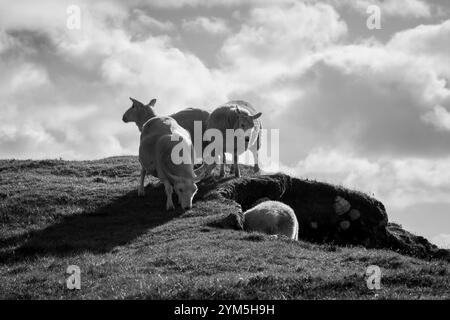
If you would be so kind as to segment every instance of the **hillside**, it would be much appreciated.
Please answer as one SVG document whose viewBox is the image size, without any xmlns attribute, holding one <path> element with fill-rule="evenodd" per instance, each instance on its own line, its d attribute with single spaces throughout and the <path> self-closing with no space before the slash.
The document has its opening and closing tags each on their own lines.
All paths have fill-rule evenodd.
<svg viewBox="0 0 450 320">
<path fill-rule="evenodd" d="M 136 189 L 139 176 L 139 166 L 136 157 L 117 157 L 94 161 L 65 161 L 55 160 L 33 161 L 1 160 L 0 168 L 0 298 L 13 299 L 68 299 L 125 298 L 174 299 L 255 299 L 392 299 L 450 299 L 450 273 L 449 252 L 432 246 L 423 238 L 409 233 L 396 224 L 385 225 L 346 237 L 327 226 L 320 237 L 304 226 L 304 239 L 297 242 L 281 238 L 218 227 L 222 218 L 249 206 L 260 197 L 283 200 L 307 218 L 309 213 L 326 219 L 330 202 L 338 193 L 370 211 L 379 207 L 381 220 L 386 218 L 383 205 L 366 195 L 339 187 L 278 175 L 253 177 L 248 168 L 242 168 L 244 178 L 202 182 L 192 210 L 165 212 L 165 191 L 155 178 L 147 178 L 146 197 L 138 199 Z M 365 272 L 368 265 L 377 265 L 382 269 L 381 290 L 374 292 L 366 288 Z M 81 290 L 70 291 L 65 286 L 66 267 L 77 264 L 81 270 Z M 372 215 L 360 221 L 370 223 Z"/>
</svg>

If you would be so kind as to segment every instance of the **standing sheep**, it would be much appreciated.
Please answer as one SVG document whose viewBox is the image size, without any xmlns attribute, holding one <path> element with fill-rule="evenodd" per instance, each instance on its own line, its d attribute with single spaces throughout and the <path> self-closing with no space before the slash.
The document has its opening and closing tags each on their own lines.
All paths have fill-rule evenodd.
<svg viewBox="0 0 450 320">
<path fill-rule="evenodd" d="M 207 126 L 207 120 L 210 114 L 208 111 L 197 108 L 187 108 L 170 115 L 169 116 L 177 121 L 179 125 L 188 131 L 193 142 L 194 142 L 194 122 L 201 122 L 202 128 L 201 134 L 202 138 Z M 142 131 L 143 125 L 152 118 L 156 116 L 153 108 L 157 99 L 153 99 L 146 105 L 135 99 L 130 97 L 132 105 L 124 114 L 122 119 L 124 123 L 134 122 L 141 133 Z M 205 142 L 202 146 L 197 146 L 196 150 L 196 154 L 201 156 Z"/>
<path fill-rule="evenodd" d="M 157 99 L 153 99 L 146 105 L 139 101 L 130 97 L 132 105 L 124 114 L 122 119 L 124 123 L 134 122 L 138 128 L 140 132 L 142 132 L 145 124 L 151 119 L 157 117 L 153 109 Z M 183 128 L 188 131 L 192 142 L 194 142 L 194 122 L 198 121 L 202 123 L 202 137 L 206 128 L 207 120 L 209 116 L 209 112 L 200 109 L 192 108 L 187 108 L 169 116 L 172 118 Z M 145 176 L 148 173 L 143 166 L 141 169 L 140 182 L 138 189 L 138 196 L 145 196 L 144 185 Z M 202 154 L 204 144 L 197 146 L 194 145 L 196 155 Z"/>
<path fill-rule="evenodd" d="M 175 191 L 182 209 L 191 209 L 193 198 L 198 189 L 196 183 L 203 178 L 195 175 L 193 167 L 194 157 L 194 152 L 191 140 L 188 131 L 183 128 L 171 117 L 157 116 L 152 118 L 144 124 L 140 138 L 139 155 L 139 160 L 144 170 L 159 178 L 164 184 L 167 198 L 166 209 L 170 210 L 174 209 L 172 198 L 173 191 Z M 181 143 L 183 155 L 177 154 L 181 159 L 174 159 L 174 148 L 177 148 Z"/>
<path fill-rule="evenodd" d="M 260 136 L 261 124 L 258 119 L 261 115 L 261 112 L 256 112 L 250 104 L 244 101 L 237 100 L 228 102 L 214 110 L 210 115 L 207 121 L 207 129 L 215 129 L 219 130 L 223 138 L 223 149 L 219 155 L 212 154 L 213 157 L 221 157 L 220 177 L 224 177 L 225 173 L 225 153 L 231 153 L 233 157 L 232 171 L 236 177 L 240 177 L 240 172 L 238 164 L 238 156 L 249 149 L 253 153 L 255 164 L 254 168 L 255 172 L 259 171 L 257 151 L 260 147 Z M 234 141 L 227 139 L 227 130 L 234 130 Z M 244 142 L 241 146 L 238 142 Z M 211 172 L 212 167 L 208 168 Z"/>
</svg>

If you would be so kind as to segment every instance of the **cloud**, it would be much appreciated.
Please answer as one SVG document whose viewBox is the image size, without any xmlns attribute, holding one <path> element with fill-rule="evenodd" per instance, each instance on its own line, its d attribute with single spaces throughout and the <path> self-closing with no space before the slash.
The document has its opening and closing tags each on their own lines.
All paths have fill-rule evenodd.
<svg viewBox="0 0 450 320">
<path fill-rule="evenodd" d="M 450 130 L 450 114 L 448 110 L 441 106 L 437 105 L 432 111 L 428 112 L 422 116 L 422 119 L 426 122 L 430 123 L 434 125 L 438 128 L 444 130 Z"/>
<path fill-rule="evenodd" d="M 224 75 L 224 81 L 234 84 L 239 93 L 272 82 L 281 75 L 290 73 L 298 68 L 298 64 L 304 62 L 308 55 L 335 44 L 347 34 L 347 27 L 345 23 L 331 6 L 319 3 L 312 5 L 301 3 L 295 3 L 282 6 L 271 6 L 256 8 L 250 11 L 248 18 L 239 31 L 226 39 L 219 53 L 220 64 Z"/>
<path fill-rule="evenodd" d="M 385 203 L 389 209 L 395 210 L 417 203 L 449 203 L 448 195 L 450 191 L 450 156 L 430 161 L 424 158 L 393 159 L 389 158 L 371 159 L 343 150 L 319 148 L 310 152 L 306 158 L 289 168 L 290 172 L 298 176 L 342 185 L 374 195 Z"/>
<path fill-rule="evenodd" d="M 450 39 L 450 19 L 439 24 L 429 25 L 420 25 L 414 28 L 395 33 L 387 45 L 389 48 L 402 51 L 412 55 L 418 59 L 429 64 L 430 68 L 433 68 L 436 73 L 449 78 L 450 76 L 450 55 L 447 53 L 450 52 L 450 42 L 443 39 Z"/>
<path fill-rule="evenodd" d="M 157 95 L 160 101 L 163 101 L 166 106 L 165 114 L 174 111 L 176 105 L 185 104 L 203 104 L 208 102 L 212 99 L 223 98 L 219 90 L 220 86 L 213 85 L 214 81 L 212 74 L 196 56 L 183 52 L 172 46 L 169 40 L 165 38 L 151 38 L 138 43 L 127 43 L 127 50 L 118 51 L 104 59 L 101 67 L 101 71 L 104 79 L 107 83 L 116 86 L 125 92 L 142 96 L 142 92 L 146 92 L 150 95 Z M 151 97 L 142 97 L 146 100 Z M 153 59 L 148 59 L 149 54 Z"/>
<path fill-rule="evenodd" d="M 253 8 L 236 33 L 228 35 L 219 53 L 220 63 L 217 69 L 210 69 L 195 55 L 177 48 L 169 34 L 159 34 L 154 30 L 173 29 L 173 24 L 157 20 L 140 9 L 126 10 L 119 3 L 100 4 L 83 11 L 83 23 L 81 32 L 70 32 L 63 23 L 57 28 L 50 28 L 46 21 L 32 27 L 16 18 L 6 22 L 5 29 L 34 28 L 40 31 L 9 31 L 2 33 L 2 48 L 15 48 L 14 53 L 22 56 L 23 70 L 6 69 L 12 74 L 4 88 L 4 99 L 15 100 L 12 88 L 28 73 L 29 81 L 46 86 L 47 97 L 29 95 L 23 105 L 41 100 L 49 111 L 66 102 L 76 115 L 86 104 L 101 109 L 107 106 L 119 115 L 129 94 L 145 101 L 156 95 L 161 113 L 168 114 L 180 105 L 211 105 L 236 96 L 250 100 L 268 116 L 266 120 L 269 126 L 277 127 L 282 122 L 291 134 L 282 136 L 284 153 L 283 162 L 292 163 L 300 157 L 308 155 L 317 146 L 346 148 L 365 155 L 405 156 L 444 155 L 449 145 L 444 129 L 447 125 L 442 116 L 449 107 L 449 91 L 439 64 L 449 57 L 435 52 L 445 52 L 449 21 L 433 26 L 418 27 L 398 33 L 386 44 L 368 42 L 357 44 L 346 44 L 347 26 L 333 7 L 324 3 L 270 5 Z M 109 121 L 111 127 L 121 135 L 125 132 L 112 124 L 113 118 L 109 116 L 101 121 Z M 136 34 L 148 27 L 149 35 L 136 38 Z M 5 66 L 13 62 L 10 56 L 2 55 Z M 128 28 L 130 21 L 138 24 L 133 28 Z M 428 44 L 417 48 L 416 42 Z M 296 144 L 295 150 L 286 146 Z M 207 21 L 200 16 L 196 21 Z M 304 137 L 300 141 L 295 136 Z"/>
<path fill-rule="evenodd" d="M 38 90 L 49 83 L 48 75 L 45 69 L 32 63 L 25 63 L 18 66 L 13 66 L 0 63 L 5 71 L 8 72 L 1 76 L 3 86 L 0 89 L 0 93 L 7 94 L 10 96 L 14 96 L 18 97 L 23 96 L 24 90 L 28 90 L 27 94 L 36 93 L 36 89 Z"/>
<path fill-rule="evenodd" d="M 417 0 L 390 0 L 386 1 L 377 1 L 381 7 L 382 11 L 388 14 L 388 15 L 406 17 L 430 17 L 431 13 L 430 6 L 425 1 Z"/>
<path fill-rule="evenodd" d="M 225 7 L 252 6 L 262 6 L 274 4 L 287 3 L 292 3 L 296 0 L 211 0 L 207 1 L 199 0 L 154 0 L 150 2 L 146 1 L 140 1 L 140 5 L 146 5 L 150 7 L 176 9 L 188 7 L 205 7 L 209 8 L 216 7 Z"/>
<path fill-rule="evenodd" d="M 362 14 L 367 15 L 367 7 L 375 5 L 380 8 L 382 17 L 384 15 L 395 17 L 401 17 L 405 18 L 409 17 L 418 18 L 425 18 L 430 17 L 432 12 L 431 5 L 424 1 L 420 0 L 340 0 L 338 1 L 334 0 L 331 2 L 338 6 L 342 6 L 343 5 L 348 6 L 354 9 Z"/>
<path fill-rule="evenodd" d="M 432 242 L 436 245 L 441 248 L 450 249 L 450 234 L 440 234 L 432 238 L 431 242 Z"/>
<path fill-rule="evenodd" d="M 0 157 L 36 158 L 61 157 L 71 159 L 85 159 L 103 157 L 110 155 L 137 153 L 138 133 L 134 126 L 124 124 L 120 121 L 122 114 L 129 106 L 128 95 L 144 100 L 157 97 L 159 102 L 156 108 L 160 114 L 169 114 L 179 106 L 188 104 L 199 105 L 226 100 L 219 87 L 214 84 L 213 75 L 195 55 L 176 49 L 169 36 L 152 33 L 145 37 L 136 37 L 135 29 L 125 28 L 130 20 L 135 21 L 136 13 L 142 20 L 143 12 L 121 10 L 112 3 L 105 9 L 101 3 L 92 6 L 85 2 L 82 11 L 82 27 L 80 31 L 68 30 L 64 23 L 41 21 L 21 23 L 18 17 L 2 22 L 0 65 L 2 69 L 0 95 L 1 104 L 0 111 Z M 143 21 L 150 28 L 164 27 L 146 17 Z M 19 14 L 16 10 L 8 11 L 8 7 L 3 7 L 2 14 Z M 48 10 L 57 17 L 61 12 L 49 5 Z M 115 15 L 118 9 L 121 14 Z"/>
<path fill-rule="evenodd" d="M 322 46 L 316 44 L 313 37 L 310 51 L 303 55 L 302 46 L 298 45 L 297 56 L 285 57 L 281 54 L 272 56 L 270 47 L 259 57 L 259 52 L 245 42 L 234 49 L 245 62 L 231 61 L 231 65 L 239 64 L 243 68 L 230 68 L 230 78 L 237 77 L 237 94 L 246 98 L 270 115 L 268 125 L 277 128 L 282 123 L 284 129 L 281 133 L 283 160 L 289 162 L 306 155 L 317 146 L 346 148 L 371 157 L 379 156 L 402 157 L 408 156 L 419 157 L 445 156 L 449 154 L 450 146 L 447 132 L 443 132 L 443 125 L 428 116 L 439 109 L 441 116 L 450 106 L 450 91 L 434 54 L 418 56 L 409 50 L 409 42 L 399 45 L 393 45 L 394 41 L 385 44 L 369 41 L 358 44 L 345 44 L 338 40 Z M 296 50 L 289 48 L 289 41 L 274 41 L 273 45 L 292 52 Z M 448 22 L 443 22 L 432 29 L 446 29 Z M 446 33 L 437 33 L 442 35 L 440 41 L 445 43 Z M 400 39 L 397 33 L 392 39 Z M 252 66 L 244 70 L 243 65 Z"/>
<path fill-rule="evenodd" d="M 175 25 L 170 21 L 161 21 L 155 18 L 148 14 L 144 11 L 140 9 L 132 9 L 129 17 L 124 23 L 126 29 L 131 35 L 133 40 L 140 40 L 145 39 L 158 33 L 165 34 L 175 31 Z"/>
<path fill-rule="evenodd" d="M 12 37 L 7 33 L 3 30 L 0 29 L 0 54 L 4 53 L 5 51 L 9 50 L 16 45 L 16 43 Z"/>
<path fill-rule="evenodd" d="M 205 32 L 214 35 L 222 35 L 226 34 L 230 32 L 230 30 L 225 21 L 225 20 L 215 17 L 210 18 L 206 17 L 198 17 L 192 20 L 184 20 L 182 25 L 184 29 L 188 31 L 199 32 Z"/>
</svg>

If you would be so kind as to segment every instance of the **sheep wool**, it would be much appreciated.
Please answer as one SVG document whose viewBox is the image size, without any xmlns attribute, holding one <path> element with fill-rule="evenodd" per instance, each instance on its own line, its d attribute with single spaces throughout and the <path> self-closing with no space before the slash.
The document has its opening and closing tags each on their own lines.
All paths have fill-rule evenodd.
<svg viewBox="0 0 450 320">
<path fill-rule="evenodd" d="M 289 206 L 281 202 L 275 201 L 265 201 L 244 212 L 244 230 L 249 231 L 256 231 L 266 233 L 272 235 L 284 235 L 294 240 L 298 240 L 298 235 L 299 225 L 294 210 Z"/>
</svg>

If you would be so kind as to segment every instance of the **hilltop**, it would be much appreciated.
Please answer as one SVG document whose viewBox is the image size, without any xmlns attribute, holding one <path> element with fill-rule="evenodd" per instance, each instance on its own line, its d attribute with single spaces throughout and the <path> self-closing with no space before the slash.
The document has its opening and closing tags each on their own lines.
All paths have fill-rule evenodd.
<svg viewBox="0 0 450 320">
<path fill-rule="evenodd" d="M 0 160 L 0 298 L 13 299 L 105 298 L 198 299 L 322 299 L 326 298 L 361 299 L 391 299 L 450 298 L 450 274 L 449 251 L 436 248 L 425 239 L 403 230 L 400 225 L 389 223 L 383 204 L 359 192 L 318 182 L 296 179 L 285 175 L 255 176 L 248 167 L 243 167 L 241 179 L 208 180 L 201 183 L 192 210 L 166 212 L 164 188 L 155 178 L 147 178 L 146 198 L 138 198 L 136 190 L 140 168 L 136 157 L 116 157 L 93 161 L 72 161 L 52 160 L 32 161 Z M 253 202 L 263 197 L 286 201 L 305 217 L 301 222 L 306 226 L 314 215 L 324 227 L 318 234 L 304 226 L 304 238 L 297 242 L 286 239 L 218 227 L 223 217 L 249 207 Z M 329 209 L 338 194 L 368 214 L 362 217 L 359 229 L 345 233 L 332 227 L 338 220 L 328 224 Z M 368 265 L 377 265 L 382 269 L 381 290 L 374 292 L 366 288 L 365 273 Z M 81 270 L 81 291 L 70 291 L 65 287 L 66 267 L 77 264 Z M 380 221 L 377 228 L 360 227 L 371 223 Z"/>
</svg>

